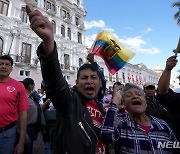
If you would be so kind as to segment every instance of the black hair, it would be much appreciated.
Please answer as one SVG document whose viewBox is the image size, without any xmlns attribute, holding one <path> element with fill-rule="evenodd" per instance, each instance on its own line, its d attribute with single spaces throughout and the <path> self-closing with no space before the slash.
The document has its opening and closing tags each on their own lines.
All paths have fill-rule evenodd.
<svg viewBox="0 0 180 154">
<path fill-rule="evenodd" d="M 125 86 L 120 82 L 118 81 L 113 84 L 113 89 L 115 85 L 120 86 L 121 85 Z"/>
<path fill-rule="evenodd" d="M 98 77 L 100 78 L 100 76 L 99 71 L 98 71 L 96 66 L 88 63 L 86 63 L 82 65 L 79 69 L 77 73 L 77 80 L 80 76 L 80 72 L 86 69 L 89 69 L 93 71 L 93 72 L 97 72 Z"/>
<path fill-rule="evenodd" d="M 21 82 L 23 82 L 25 89 L 27 89 L 29 85 L 34 85 L 35 84 L 33 79 L 31 78 L 26 78 Z"/>
<path fill-rule="evenodd" d="M 0 60 L 9 60 L 11 64 L 12 67 L 13 65 L 13 60 L 11 56 L 7 55 L 2 55 L 4 56 L 0 56 Z"/>
</svg>

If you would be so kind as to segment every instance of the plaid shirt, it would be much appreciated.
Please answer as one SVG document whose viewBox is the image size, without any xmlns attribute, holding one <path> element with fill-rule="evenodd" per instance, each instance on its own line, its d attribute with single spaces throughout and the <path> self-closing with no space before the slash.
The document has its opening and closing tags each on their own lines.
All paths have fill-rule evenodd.
<svg viewBox="0 0 180 154">
<path fill-rule="evenodd" d="M 165 121 L 159 119 L 151 116 L 152 120 L 152 125 L 151 123 L 150 129 L 148 133 L 144 130 L 133 120 L 132 120 L 128 114 L 120 114 L 117 112 L 118 110 L 117 106 L 113 103 L 111 103 L 109 107 L 108 111 L 104 120 L 103 125 L 101 129 L 101 134 L 103 139 L 108 141 L 109 142 L 115 142 L 118 140 L 120 153 L 130 154 L 128 153 L 137 154 L 143 154 L 147 153 L 160 154 L 172 153 L 173 149 L 171 148 L 157 148 L 158 142 L 158 141 L 162 142 L 173 141 L 171 142 L 177 141 L 172 131 Z"/>
</svg>

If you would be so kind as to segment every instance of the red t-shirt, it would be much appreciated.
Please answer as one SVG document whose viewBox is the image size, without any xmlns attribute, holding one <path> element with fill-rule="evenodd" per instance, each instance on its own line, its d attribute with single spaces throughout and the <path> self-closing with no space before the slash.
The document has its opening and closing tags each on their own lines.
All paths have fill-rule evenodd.
<svg viewBox="0 0 180 154">
<path fill-rule="evenodd" d="M 104 145 L 101 140 L 100 137 L 100 129 L 102 125 L 103 117 L 100 111 L 99 110 L 98 106 L 95 101 L 93 102 L 86 102 L 86 105 L 88 109 L 90 114 L 93 121 L 93 122 L 95 129 L 96 134 L 98 138 L 98 143 L 96 149 L 96 154 L 98 154 L 105 153 L 105 149 Z"/>
<path fill-rule="evenodd" d="M 18 120 L 18 113 L 19 111 L 23 111 L 29 109 L 28 100 L 27 98 L 25 89 L 23 84 L 18 81 L 15 80 L 11 78 L 6 82 L 0 82 L 0 128 L 1 128 L 13 122 Z"/>
</svg>

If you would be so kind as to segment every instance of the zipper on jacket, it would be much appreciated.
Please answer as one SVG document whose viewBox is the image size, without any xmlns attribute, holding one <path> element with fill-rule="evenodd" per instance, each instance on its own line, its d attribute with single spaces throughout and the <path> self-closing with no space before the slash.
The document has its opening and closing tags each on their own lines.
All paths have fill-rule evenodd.
<svg viewBox="0 0 180 154">
<path fill-rule="evenodd" d="M 84 115 L 84 120 L 88 126 L 94 134 L 97 140 L 96 146 L 97 148 L 98 142 L 98 138 L 96 134 L 93 129 L 92 129 L 88 123 L 85 118 L 85 112 Z M 91 151 L 92 151 L 92 150 L 91 149 Z"/>
<path fill-rule="evenodd" d="M 89 140 L 91 144 L 91 153 L 92 151 L 92 143 L 91 139 L 85 129 L 82 124 L 82 122 L 80 122 L 78 123 L 80 127 L 83 131 Z"/>
</svg>

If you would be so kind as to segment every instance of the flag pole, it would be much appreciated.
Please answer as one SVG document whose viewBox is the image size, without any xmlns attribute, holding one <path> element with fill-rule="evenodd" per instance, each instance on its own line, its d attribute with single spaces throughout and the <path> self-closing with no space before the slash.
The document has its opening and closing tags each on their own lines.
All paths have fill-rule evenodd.
<svg viewBox="0 0 180 154">
<path fill-rule="evenodd" d="M 180 37 L 178 43 L 177 48 L 173 51 L 175 52 L 175 56 L 177 56 L 177 53 L 180 53 Z"/>
<path fill-rule="evenodd" d="M 31 4 L 30 0 L 24 0 L 25 3 L 27 3 L 25 4 L 29 6 L 30 10 L 30 11 L 34 11 L 34 9 L 32 3 Z"/>
</svg>

